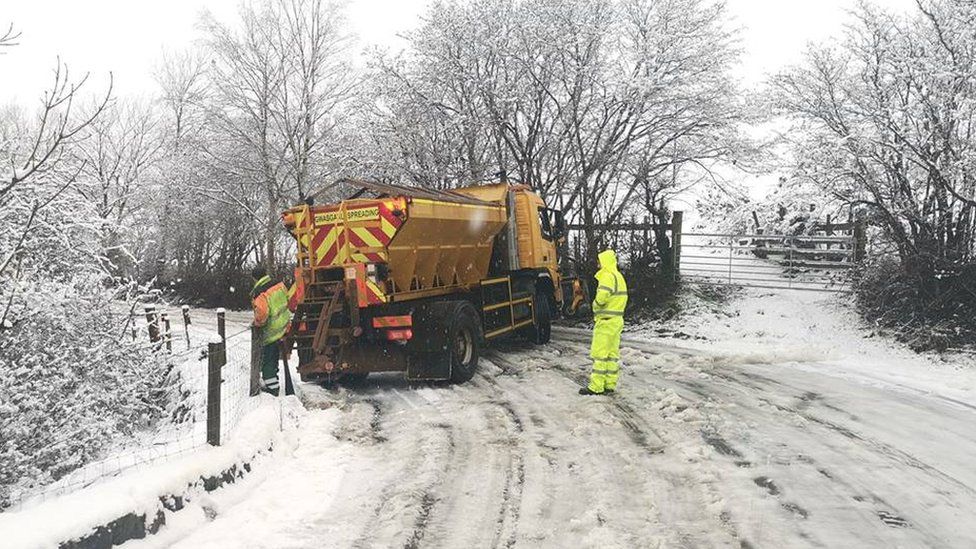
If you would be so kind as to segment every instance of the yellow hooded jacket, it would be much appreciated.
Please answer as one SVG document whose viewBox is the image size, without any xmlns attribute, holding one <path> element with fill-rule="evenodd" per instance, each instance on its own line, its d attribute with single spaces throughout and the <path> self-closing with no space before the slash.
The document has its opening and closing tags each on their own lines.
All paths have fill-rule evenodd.
<svg viewBox="0 0 976 549">
<path fill-rule="evenodd" d="M 628 298 L 627 285 L 622 274 L 618 271 L 615 252 L 611 250 L 605 250 L 598 255 L 600 269 L 595 276 L 598 286 L 592 306 L 595 319 L 599 320 L 617 317 L 623 317 Z"/>
</svg>

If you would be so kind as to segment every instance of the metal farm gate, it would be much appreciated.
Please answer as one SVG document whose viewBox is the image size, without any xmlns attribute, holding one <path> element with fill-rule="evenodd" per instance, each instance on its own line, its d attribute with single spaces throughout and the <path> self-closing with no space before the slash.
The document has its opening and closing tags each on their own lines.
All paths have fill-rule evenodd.
<svg viewBox="0 0 976 549">
<path fill-rule="evenodd" d="M 850 292 L 848 271 L 864 257 L 864 228 L 858 224 L 843 224 L 823 227 L 816 231 L 826 233 L 821 235 L 727 234 L 682 232 L 676 243 L 676 262 L 681 282 L 692 284 L 832 292 Z"/>
<path fill-rule="evenodd" d="M 565 253 L 579 261 L 595 255 L 592 245 L 615 248 L 622 262 L 632 268 L 634 262 L 645 262 L 663 273 L 670 273 L 683 284 L 689 284 L 846 293 L 851 291 L 849 271 L 863 259 L 865 246 L 865 225 L 859 222 L 815 224 L 804 235 L 766 234 L 760 229 L 753 233 L 722 233 L 686 232 L 682 231 L 683 213 L 675 210 L 669 222 L 645 220 L 641 223 L 634 220 L 589 225 L 571 224 L 567 227 L 572 235 L 566 243 Z M 587 230 L 596 236 L 589 245 L 583 235 Z"/>
</svg>

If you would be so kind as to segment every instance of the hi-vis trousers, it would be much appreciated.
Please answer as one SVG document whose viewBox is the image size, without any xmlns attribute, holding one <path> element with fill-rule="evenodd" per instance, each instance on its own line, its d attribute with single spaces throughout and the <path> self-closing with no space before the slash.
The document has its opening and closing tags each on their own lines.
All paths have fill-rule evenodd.
<svg viewBox="0 0 976 549">
<path fill-rule="evenodd" d="M 624 324 L 622 315 L 608 318 L 598 318 L 595 322 L 590 354 L 594 362 L 589 384 L 590 392 L 601 393 L 608 389 L 615 390 L 619 375 L 619 361 L 620 355 L 619 351 L 621 335 Z"/>
<path fill-rule="evenodd" d="M 278 375 L 279 363 L 282 353 L 280 340 L 277 340 L 262 347 L 261 376 L 261 381 L 263 389 L 267 392 L 278 397 L 280 385 Z M 286 395 L 292 395 L 294 392 L 289 370 L 284 367 Z"/>
</svg>

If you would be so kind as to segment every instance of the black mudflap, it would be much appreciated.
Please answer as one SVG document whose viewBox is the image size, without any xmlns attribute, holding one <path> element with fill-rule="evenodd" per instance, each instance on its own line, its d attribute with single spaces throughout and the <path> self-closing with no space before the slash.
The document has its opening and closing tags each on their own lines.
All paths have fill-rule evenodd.
<svg viewBox="0 0 976 549">
<path fill-rule="evenodd" d="M 408 362 L 406 370 L 406 379 L 413 381 L 436 381 L 451 379 L 451 361 L 447 346 L 448 326 L 452 319 L 452 313 L 455 302 L 447 301 L 427 304 L 419 306 L 414 313 L 413 330 L 413 337 L 408 345 Z"/>
<path fill-rule="evenodd" d="M 411 381 L 439 381 L 451 379 L 451 362 L 446 352 L 442 352 L 436 354 L 428 353 L 421 353 L 411 354 L 408 359 L 408 365 L 406 373 L 406 378 Z"/>
</svg>

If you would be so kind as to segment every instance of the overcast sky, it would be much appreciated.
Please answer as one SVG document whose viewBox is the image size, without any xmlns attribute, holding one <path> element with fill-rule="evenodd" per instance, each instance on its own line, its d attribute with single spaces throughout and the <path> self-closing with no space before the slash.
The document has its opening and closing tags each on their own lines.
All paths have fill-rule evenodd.
<svg viewBox="0 0 976 549">
<path fill-rule="evenodd" d="M 163 49 L 183 49 L 197 37 L 196 24 L 203 9 L 208 9 L 222 21 L 233 20 L 240 0 L 0 0 L 0 24 L 5 30 L 10 21 L 22 33 L 19 46 L 0 57 L 0 102 L 34 102 L 50 80 L 56 58 L 60 55 L 75 75 L 91 71 L 94 83 L 104 86 L 109 70 L 115 74 L 115 90 L 120 94 L 153 94 L 156 87 L 151 73 Z M 841 31 L 846 11 L 854 4 L 853 0 L 728 0 L 730 11 L 745 30 L 743 37 L 744 56 L 740 74 L 747 84 L 761 82 L 764 74 L 797 60 L 807 42 L 822 40 Z M 429 0 L 350 0 L 347 12 L 350 28 L 358 36 L 361 45 L 378 44 L 396 49 L 403 46 L 397 34 L 416 25 Z M 914 5 L 914 0 L 878 0 L 901 11 Z"/>
</svg>

